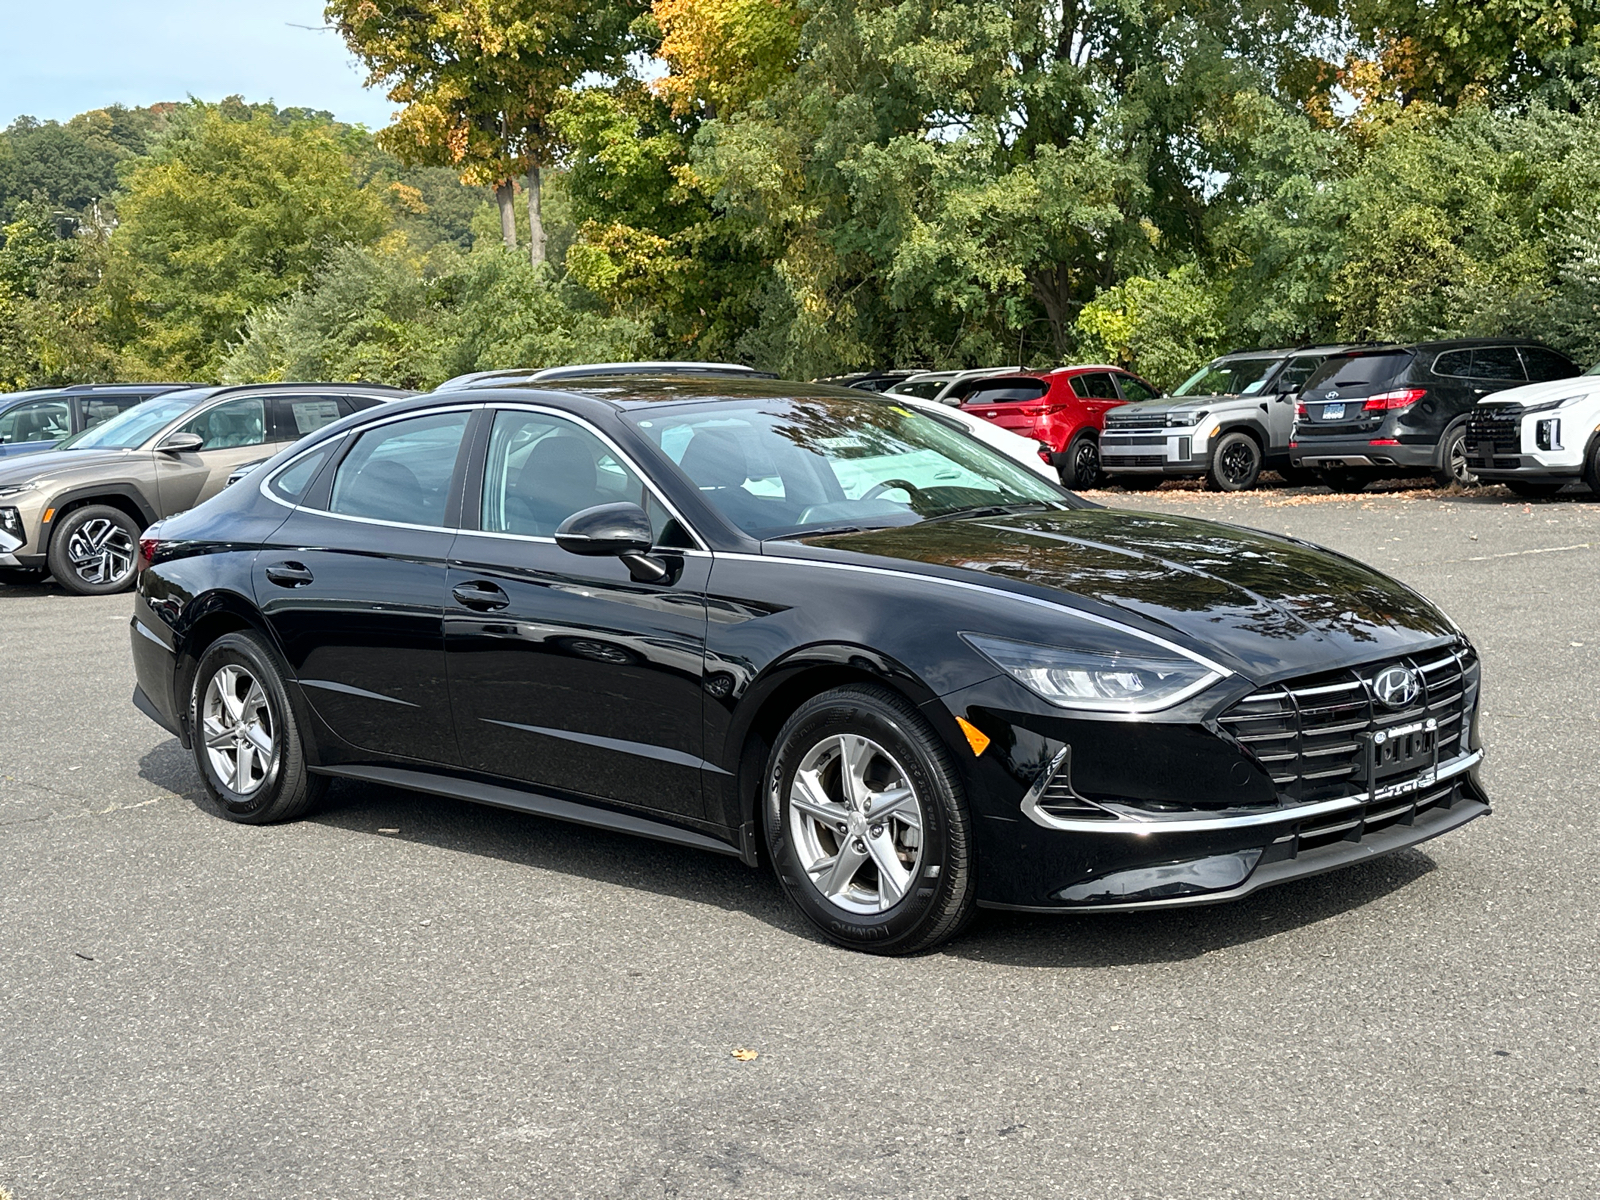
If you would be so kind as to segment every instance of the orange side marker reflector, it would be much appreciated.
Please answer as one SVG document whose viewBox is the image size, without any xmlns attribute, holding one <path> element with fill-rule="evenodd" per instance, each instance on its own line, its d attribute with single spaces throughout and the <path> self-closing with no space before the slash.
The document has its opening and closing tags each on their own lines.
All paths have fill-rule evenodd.
<svg viewBox="0 0 1600 1200">
<path fill-rule="evenodd" d="M 53 517 L 55 510 L 53 507 L 46 510 L 42 517 L 42 523 L 49 523 Z"/>
<path fill-rule="evenodd" d="M 963 718 L 957 717 L 957 722 L 968 741 L 973 751 L 975 756 L 981 756 L 992 740 L 975 726 Z"/>
</svg>

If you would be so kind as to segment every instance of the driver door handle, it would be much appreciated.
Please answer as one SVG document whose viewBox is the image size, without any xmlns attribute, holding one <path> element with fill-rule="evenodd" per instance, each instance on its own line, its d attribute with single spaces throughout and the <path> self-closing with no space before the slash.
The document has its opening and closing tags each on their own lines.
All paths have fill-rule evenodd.
<svg viewBox="0 0 1600 1200">
<path fill-rule="evenodd" d="M 274 584 L 285 587 L 296 587 L 308 585 L 313 582 L 313 573 L 302 564 L 295 562 L 286 562 L 270 565 L 265 570 L 266 579 Z"/>
<path fill-rule="evenodd" d="M 500 587 L 486 581 L 473 581 L 455 586 L 452 590 L 453 597 L 464 607 L 479 611 L 492 611 L 506 608 L 509 604 L 509 597 Z"/>
</svg>

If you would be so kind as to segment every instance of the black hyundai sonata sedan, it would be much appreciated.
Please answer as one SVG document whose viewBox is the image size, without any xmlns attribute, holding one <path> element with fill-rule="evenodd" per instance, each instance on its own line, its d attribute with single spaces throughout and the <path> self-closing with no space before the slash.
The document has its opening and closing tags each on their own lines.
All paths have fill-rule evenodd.
<svg viewBox="0 0 1600 1200">
<path fill-rule="evenodd" d="M 1419 594 L 1355 561 L 1292 539 L 1193 519 L 1104 509 L 1059 489 L 932 415 L 858 392 L 730 375 L 595 375 L 541 387 L 485 387 L 421 396 L 340 421 L 301 441 L 213 500 L 148 530 L 132 632 L 139 708 L 190 746 L 207 791 L 231 820 L 264 824 L 302 814 L 333 777 L 367 780 L 640 834 L 772 866 L 790 900 L 828 938 L 860 950 L 909 954 L 953 936 L 980 906 L 1050 912 L 1116 911 L 1214 902 L 1416 844 L 1489 812 L 1478 774 L 1479 661 L 1461 630 Z"/>
</svg>

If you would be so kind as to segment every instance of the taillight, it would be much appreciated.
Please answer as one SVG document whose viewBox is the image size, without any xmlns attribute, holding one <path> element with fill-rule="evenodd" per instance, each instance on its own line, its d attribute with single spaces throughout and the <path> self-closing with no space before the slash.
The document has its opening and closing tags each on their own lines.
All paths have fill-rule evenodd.
<svg viewBox="0 0 1600 1200">
<path fill-rule="evenodd" d="M 1053 415 L 1064 410 L 1069 406 L 1059 403 L 1049 403 L 1039 402 L 1030 404 L 1025 404 L 1020 407 L 1021 412 L 1031 417 L 1046 416 Z"/>
<path fill-rule="evenodd" d="M 1388 411 L 1408 408 L 1426 395 L 1426 389 L 1416 388 L 1403 388 L 1373 395 L 1364 402 L 1363 409 L 1367 411 Z"/>
<path fill-rule="evenodd" d="M 1309 417 L 1309 413 L 1307 407 L 1303 402 L 1296 405 L 1296 415 L 1299 417 Z"/>
</svg>

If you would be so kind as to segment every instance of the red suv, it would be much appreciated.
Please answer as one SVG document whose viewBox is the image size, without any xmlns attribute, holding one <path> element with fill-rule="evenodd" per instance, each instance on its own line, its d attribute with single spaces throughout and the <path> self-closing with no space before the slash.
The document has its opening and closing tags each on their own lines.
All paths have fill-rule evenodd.
<svg viewBox="0 0 1600 1200">
<path fill-rule="evenodd" d="M 1045 372 L 1016 372 L 970 380 L 950 396 L 962 409 L 1041 444 L 1040 455 L 1057 469 L 1064 487 L 1090 487 L 1101 479 L 1099 437 L 1108 410 L 1124 403 L 1155 398 L 1162 393 L 1146 381 L 1117 367 L 1097 366 L 1067 366 Z"/>
</svg>

